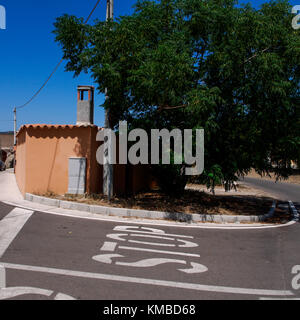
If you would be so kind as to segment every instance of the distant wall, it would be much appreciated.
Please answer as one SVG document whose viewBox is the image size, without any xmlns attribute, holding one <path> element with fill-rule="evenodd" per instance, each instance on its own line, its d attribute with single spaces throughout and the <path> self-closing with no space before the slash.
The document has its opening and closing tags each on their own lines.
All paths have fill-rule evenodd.
<svg viewBox="0 0 300 320">
<path fill-rule="evenodd" d="M 26 139 L 27 133 L 25 130 L 18 136 L 17 145 L 15 172 L 17 183 L 22 194 L 26 194 L 26 171 L 27 173 L 26 166 Z"/>
<path fill-rule="evenodd" d="M 14 134 L 10 132 L 6 133 L 0 133 L 0 148 L 8 148 L 8 149 L 13 147 L 14 145 Z"/>
<path fill-rule="evenodd" d="M 4 162 L 6 161 L 7 157 L 7 151 L 3 150 L 0 148 L 0 160 Z"/>
</svg>

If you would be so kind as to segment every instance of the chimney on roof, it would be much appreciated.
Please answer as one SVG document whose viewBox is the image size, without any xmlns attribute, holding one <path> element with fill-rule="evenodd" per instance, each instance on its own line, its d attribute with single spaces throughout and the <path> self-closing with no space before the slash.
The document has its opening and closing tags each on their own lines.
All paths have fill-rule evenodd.
<svg viewBox="0 0 300 320">
<path fill-rule="evenodd" d="M 92 86 L 78 86 L 77 89 L 78 93 L 77 98 L 77 125 L 90 125 L 94 124 L 94 87 Z M 85 97 L 86 93 L 88 93 L 86 99 Z"/>
</svg>

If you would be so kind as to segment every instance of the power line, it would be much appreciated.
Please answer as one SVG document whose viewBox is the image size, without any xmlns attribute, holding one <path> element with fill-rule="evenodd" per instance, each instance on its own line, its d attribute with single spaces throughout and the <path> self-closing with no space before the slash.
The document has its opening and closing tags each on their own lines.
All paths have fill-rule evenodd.
<svg viewBox="0 0 300 320">
<path fill-rule="evenodd" d="M 37 92 L 33 95 L 31 99 L 29 100 L 24 104 L 18 107 L 16 107 L 16 109 L 20 109 L 23 108 L 33 101 L 35 97 L 39 94 L 46 85 L 57 70 L 63 61 L 64 59 L 62 58 L 58 64 L 56 66 L 50 75 L 44 83 Z"/>
<path fill-rule="evenodd" d="M 33 101 L 43 89 L 47 84 L 55 73 L 63 61 L 64 60 L 63 57 L 55 67 L 54 69 L 50 75 L 47 79 L 35 94 L 24 104 L 15 108 L 15 110 L 23 108 Z M 99 4 L 101 0 L 98 0 L 93 9 L 92 10 L 84 23 L 84 24 L 88 24 L 87 23 L 96 9 Z"/>
<path fill-rule="evenodd" d="M 101 0 L 98 0 L 93 9 L 84 23 L 85 25 L 87 23 L 94 12 Z"/>
</svg>

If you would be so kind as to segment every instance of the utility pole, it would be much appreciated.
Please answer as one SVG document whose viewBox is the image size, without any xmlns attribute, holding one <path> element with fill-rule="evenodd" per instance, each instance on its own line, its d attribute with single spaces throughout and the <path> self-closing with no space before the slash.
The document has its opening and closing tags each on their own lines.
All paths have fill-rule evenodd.
<svg viewBox="0 0 300 320">
<path fill-rule="evenodd" d="M 109 201 L 110 201 L 113 195 L 113 177 L 112 150 L 112 140 L 113 139 L 109 138 L 103 143 L 105 144 L 104 153 L 103 176 L 103 193 L 107 196 Z M 107 0 L 106 22 L 107 21 L 113 18 L 113 14 L 114 0 Z M 105 110 L 105 129 L 111 129 L 110 122 L 109 110 Z M 106 87 L 105 92 L 105 100 L 107 101 L 109 98 L 108 91 Z"/>
<path fill-rule="evenodd" d="M 15 106 L 13 113 L 14 111 L 14 146 L 16 146 L 16 137 L 17 123 L 17 121 L 16 108 Z"/>
<path fill-rule="evenodd" d="M 107 0 L 107 5 L 106 20 L 108 21 L 109 19 L 113 19 L 114 15 L 113 17 L 114 5 L 114 0 Z"/>
</svg>

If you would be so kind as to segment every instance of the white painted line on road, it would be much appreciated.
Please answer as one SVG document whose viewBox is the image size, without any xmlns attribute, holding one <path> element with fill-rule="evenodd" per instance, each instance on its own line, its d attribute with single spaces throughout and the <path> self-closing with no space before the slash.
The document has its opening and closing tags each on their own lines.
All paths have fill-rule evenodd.
<svg viewBox="0 0 300 320">
<path fill-rule="evenodd" d="M 117 231 L 132 232 L 140 232 L 153 234 L 164 235 L 165 233 L 165 231 L 160 229 L 145 227 L 127 226 L 117 226 L 113 229 Z M 142 231 L 145 230 L 147 231 Z M 141 230 L 142 229 L 144 230 Z"/>
<path fill-rule="evenodd" d="M 192 267 L 188 269 L 178 269 L 178 270 L 189 274 L 202 273 L 208 271 L 208 268 L 205 266 L 201 264 L 193 262 L 191 262 L 191 265 Z"/>
<path fill-rule="evenodd" d="M 112 258 L 123 257 L 124 257 L 123 255 L 115 254 L 100 254 L 102 255 L 97 255 L 92 257 L 92 259 L 98 262 L 109 264 L 112 264 Z"/>
<path fill-rule="evenodd" d="M 128 242 L 138 244 L 142 244 L 156 246 L 164 246 L 171 247 L 175 248 L 177 245 L 175 244 L 159 243 L 143 241 L 135 240 L 128 240 Z M 194 247 L 198 247 L 199 245 L 193 242 L 188 241 L 179 239 L 176 239 L 180 242 L 182 242 L 185 244 L 179 245 L 177 246 L 180 247 L 189 248 Z M 167 239 L 169 240 L 171 240 L 171 238 Z M 174 241 L 176 240 L 174 239 L 173 239 Z M 132 236 L 134 236 L 133 234 Z M 166 239 L 168 238 L 164 238 Z"/>
<path fill-rule="evenodd" d="M 168 234 L 163 231 L 164 230 L 157 229 L 153 229 L 151 230 L 156 230 L 160 232 L 152 232 L 139 230 L 135 230 L 135 228 L 139 228 L 138 227 L 128 226 L 117 226 L 112 230 L 116 231 L 120 231 L 133 233 L 150 234 L 148 235 L 159 236 L 175 237 L 188 238 L 192 239 L 195 237 L 191 236 L 174 234 Z M 143 228 L 142 226 L 142 229 L 151 229 L 149 228 Z M 134 230 L 130 230 L 130 229 L 134 229 Z"/>
<path fill-rule="evenodd" d="M 271 297 L 273 298 L 267 297 L 260 297 L 259 300 L 300 300 L 300 298 L 282 298 L 276 297 L 278 298 Z"/>
<path fill-rule="evenodd" d="M 117 265 L 131 267 L 147 268 L 156 266 L 167 263 L 187 264 L 187 261 L 183 260 L 163 258 L 153 258 L 149 259 L 143 259 L 138 261 L 132 262 L 124 262 L 116 261 L 115 264 Z M 189 274 L 202 273 L 208 271 L 207 267 L 201 264 L 193 262 L 190 263 L 191 267 L 186 269 L 178 269 L 178 271 L 184 272 Z M 117 254 L 101 254 L 103 255 L 99 255 L 92 257 L 92 259 L 98 262 L 109 264 L 113 263 L 112 259 L 115 258 L 120 258 L 124 257 L 124 256 Z"/>
<path fill-rule="evenodd" d="M 77 300 L 73 297 L 62 293 L 58 293 L 55 297 L 54 300 L 61 300 L 65 301 L 72 300 Z"/>
<path fill-rule="evenodd" d="M 9 287 L 11 288 L 6 288 L 0 289 L 0 300 L 3 300 L 18 297 L 16 296 L 27 295 L 38 295 L 49 296 L 54 292 L 50 290 L 41 289 L 37 288 L 25 287 Z"/>
<path fill-rule="evenodd" d="M 0 264 L 0 300 L 3 300 L 18 297 L 16 296 L 27 295 L 36 295 L 51 296 L 52 292 L 54 291 L 39 288 L 29 287 L 7 287 L 6 284 L 6 271 L 4 266 Z M 58 293 L 54 299 L 55 300 L 76 300 L 72 297 L 61 293 Z"/>
<path fill-rule="evenodd" d="M 149 238 L 160 239 L 164 240 L 177 241 L 183 243 L 183 244 L 177 246 L 180 247 L 189 248 L 194 247 L 198 247 L 199 245 L 193 242 L 185 240 L 172 238 L 163 236 L 150 235 L 146 234 L 133 234 L 133 233 L 129 235 L 132 237 L 138 237 Z M 157 246 L 164 246 L 175 247 L 178 245 L 174 244 L 162 243 L 148 242 L 136 240 L 128 240 L 128 242 L 135 243 L 150 245 Z M 117 240 L 125 241 L 125 239 L 121 239 L 121 234 L 110 234 L 106 237 L 111 238 Z M 128 236 L 128 234 L 123 234 L 122 236 Z"/>
<path fill-rule="evenodd" d="M 122 238 L 125 236 L 128 236 L 128 234 L 107 234 L 106 237 L 114 240 L 121 241 L 125 241 L 127 240 Z"/>
<path fill-rule="evenodd" d="M 180 255 L 185 256 L 200 257 L 200 255 L 199 254 L 195 254 L 180 252 L 167 251 L 163 250 L 151 249 L 141 248 L 135 247 L 119 246 L 119 249 L 127 250 L 140 251 L 149 252 L 162 253 L 167 254 Z"/>
<path fill-rule="evenodd" d="M 6 286 L 6 273 L 5 269 L 1 264 L 0 267 L 0 289 L 5 288 Z"/>
<path fill-rule="evenodd" d="M 184 244 L 178 246 L 181 248 L 192 248 L 200 246 L 196 243 L 189 241 L 178 239 L 179 242 L 183 242 Z"/>
<path fill-rule="evenodd" d="M 1 258 L 11 243 L 15 238 L 17 235 L 21 230 L 27 221 L 31 216 L 33 213 L 33 211 L 31 211 L 19 208 L 15 208 L 6 216 L 0 221 L 0 258 Z"/>
<path fill-rule="evenodd" d="M 163 236 L 144 234 L 137 234 L 131 233 L 130 236 L 127 232 L 127 234 L 121 234 L 117 233 L 115 234 L 111 233 L 113 234 L 107 234 L 106 237 L 115 240 L 122 241 L 126 241 L 125 237 L 136 237 L 149 238 L 167 240 L 173 241 L 177 241 L 183 243 L 182 245 L 177 245 L 180 247 L 188 247 L 186 248 L 194 247 L 198 247 L 198 244 L 195 243 L 190 241 Z M 128 242 L 133 243 L 143 244 L 157 246 L 161 246 L 176 247 L 176 244 L 162 243 L 151 242 L 135 240 L 127 240 Z"/>
<path fill-rule="evenodd" d="M 67 212 L 66 213 L 67 209 L 57 209 L 62 212 L 51 211 L 54 209 L 52 207 L 46 210 L 31 207 L 20 204 L 18 202 L 2 201 L 2 203 L 13 206 L 30 210 L 33 210 L 37 212 L 42 213 L 71 218 L 88 220 L 110 222 L 117 223 L 145 225 L 152 225 L 164 227 L 169 227 L 195 229 L 228 230 L 254 230 L 276 228 L 287 227 L 292 225 L 296 223 L 294 220 L 284 224 L 274 225 L 269 224 L 264 226 L 262 223 L 258 223 L 250 225 L 246 224 L 245 225 L 241 224 L 236 225 L 232 224 L 226 224 L 228 225 L 213 223 L 198 223 L 193 225 L 186 223 L 181 222 L 173 223 L 175 222 L 166 221 L 163 223 L 159 220 L 149 221 L 149 219 L 137 219 L 117 217 L 115 218 L 109 217 L 109 218 L 100 216 L 97 214 L 82 212 L 71 213 Z"/>
<path fill-rule="evenodd" d="M 293 218 L 294 221 L 299 221 L 300 217 L 300 216 L 292 201 L 290 200 L 288 201 L 290 209 L 292 210 Z"/>
<path fill-rule="evenodd" d="M 155 246 L 170 247 L 176 247 L 176 245 L 174 244 L 160 243 L 150 242 L 144 241 L 132 240 L 128 240 L 128 242 L 137 244 L 141 244 Z"/>
<path fill-rule="evenodd" d="M 124 262 L 116 262 L 116 265 L 126 266 L 133 267 L 138 267 L 142 268 L 149 267 L 153 267 L 161 264 L 170 263 L 185 264 L 186 266 L 186 261 L 184 260 L 171 259 L 163 258 L 153 258 L 149 259 L 145 259 L 130 263 Z"/>
<path fill-rule="evenodd" d="M 104 242 L 104 243 L 100 250 L 103 251 L 115 251 L 117 244 L 116 242 L 109 242 L 108 241 Z"/>
<path fill-rule="evenodd" d="M 262 289 L 242 288 L 234 287 L 218 286 L 189 283 L 161 280 L 141 278 L 108 274 L 102 274 L 69 270 L 24 265 L 16 264 L 6 263 L 0 262 L 6 268 L 17 270 L 26 271 L 38 272 L 65 276 L 85 278 L 101 280 L 114 281 L 120 282 L 133 283 L 143 285 L 147 285 L 162 286 L 171 288 L 188 289 L 188 290 L 205 291 L 222 293 L 243 294 L 248 295 L 271 296 L 294 296 L 293 292 L 286 290 L 268 290 Z"/>
<path fill-rule="evenodd" d="M 133 237 L 153 238 L 158 239 L 162 239 L 174 241 L 175 239 L 176 238 L 162 236 L 158 236 L 147 234 L 137 234 L 131 233 L 130 236 Z"/>
</svg>

